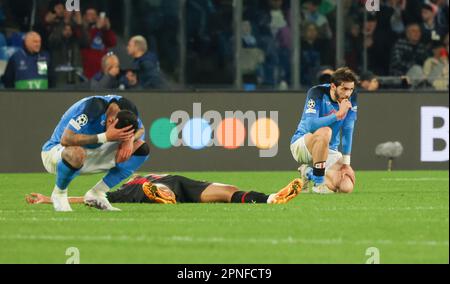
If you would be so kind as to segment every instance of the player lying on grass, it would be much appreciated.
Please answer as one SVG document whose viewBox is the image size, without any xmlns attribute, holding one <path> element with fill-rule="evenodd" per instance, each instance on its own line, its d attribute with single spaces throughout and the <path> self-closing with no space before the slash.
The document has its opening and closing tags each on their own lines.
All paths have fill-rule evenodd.
<svg viewBox="0 0 450 284">
<path fill-rule="evenodd" d="M 166 204 L 187 203 L 258 203 L 281 204 L 286 203 L 298 195 L 302 189 L 302 183 L 301 179 L 296 179 L 275 194 L 268 195 L 254 191 L 246 192 L 242 191 L 235 186 L 194 180 L 182 176 L 174 175 L 164 175 L 150 174 L 144 177 L 140 176 L 134 177 L 116 191 L 106 193 L 106 198 L 112 203 L 162 203 Z M 26 201 L 30 204 L 52 204 L 51 198 L 38 193 L 33 193 L 26 196 Z M 84 197 L 73 197 L 69 198 L 69 203 L 84 203 Z"/>
<path fill-rule="evenodd" d="M 357 115 L 357 107 L 355 86 L 357 82 L 357 75 L 347 67 L 336 70 L 332 75 L 331 84 L 315 86 L 308 91 L 306 102 L 301 120 L 291 142 L 291 152 L 295 160 L 301 164 L 299 169 L 304 185 L 304 191 L 309 191 L 309 183 L 313 184 L 312 191 L 321 194 L 325 194 L 337 192 L 344 193 L 352 193 L 355 181 L 353 171 L 350 165 L 350 158 L 354 128 Z M 337 150 L 341 142 L 342 134 L 342 149 L 343 155 Z"/>
</svg>

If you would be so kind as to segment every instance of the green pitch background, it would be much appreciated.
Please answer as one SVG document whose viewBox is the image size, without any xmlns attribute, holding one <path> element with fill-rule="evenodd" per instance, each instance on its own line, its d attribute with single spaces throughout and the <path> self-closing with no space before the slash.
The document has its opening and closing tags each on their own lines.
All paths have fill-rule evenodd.
<svg viewBox="0 0 450 284">
<path fill-rule="evenodd" d="M 55 213 L 51 205 L 26 205 L 24 199 L 25 193 L 38 192 L 50 195 L 55 177 L 45 174 L 0 174 L 0 263 L 65 263 L 69 256 L 65 255 L 68 247 L 75 247 L 80 250 L 80 263 L 249 263 L 262 264 L 287 263 L 365 263 L 370 256 L 365 254 L 369 247 L 379 248 L 381 263 L 449 263 L 449 198 L 448 171 L 422 171 L 418 172 L 357 172 L 357 191 L 350 195 L 321 196 L 310 194 L 301 194 L 289 204 L 279 206 L 243 204 L 186 204 L 172 205 L 118 204 L 123 212 L 104 212 L 74 204 L 72 213 Z M 245 172 L 233 173 L 211 172 L 207 173 L 180 173 L 192 178 L 234 184 L 244 189 L 272 193 L 284 186 L 298 175 L 294 172 Z M 82 195 L 102 177 L 97 175 L 77 178 L 71 186 L 70 196 Z"/>
</svg>

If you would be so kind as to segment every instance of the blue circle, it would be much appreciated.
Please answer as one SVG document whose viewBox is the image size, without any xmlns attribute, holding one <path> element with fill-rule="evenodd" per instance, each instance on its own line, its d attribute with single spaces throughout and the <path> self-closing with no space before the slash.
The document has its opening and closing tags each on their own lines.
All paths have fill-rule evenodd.
<svg viewBox="0 0 450 284">
<path fill-rule="evenodd" d="M 187 122 L 183 128 L 182 133 L 182 137 L 184 145 L 186 145 L 195 150 L 199 150 L 205 148 L 209 144 L 212 139 L 212 128 L 206 120 L 199 118 L 193 118 Z"/>
</svg>

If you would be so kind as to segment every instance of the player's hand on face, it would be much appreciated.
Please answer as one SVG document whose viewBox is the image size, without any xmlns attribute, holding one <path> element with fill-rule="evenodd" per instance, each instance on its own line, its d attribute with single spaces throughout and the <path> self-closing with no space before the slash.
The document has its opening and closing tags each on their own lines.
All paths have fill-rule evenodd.
<svg viewBox="0 0 450 284">
<path fill-rule="evenodd" d="M 133 153 L 134 139 L 130 139 L 130 140 L 122 142 L 119 146 L 119 148 L 116 154 L 116 164 L 121 163 L 126 161 L 131 157 Z"/>
<path fill-rule="evenodd" d="M 352 107 L 352 106 L 351 102 L 347 99 L 345 99 L 340 102 L 338 102 L 339 106 L 339 110 L 336 114 L 336 115 L 338 118 L 338 120 L 340 120 L 344 119 L 348 112 Z"/>
<path fill-rule="evenodd" d="M 116 126 L 118 122 L 118 119 L 115 119 L 113 123 L 107 128 L 106 135 L 108 141 L 114 141 L 123 142 L 134 138 L 134 130 L 132 125 L 129 126 L 121 129 L 117 129 Z"/>
</svg>

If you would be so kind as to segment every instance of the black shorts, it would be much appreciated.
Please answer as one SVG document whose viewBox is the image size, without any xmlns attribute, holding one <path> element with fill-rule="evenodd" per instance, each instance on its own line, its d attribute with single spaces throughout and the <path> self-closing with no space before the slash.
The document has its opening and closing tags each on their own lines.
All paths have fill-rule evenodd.
<svg viewBox="0 0 450 284">
<path fill-rule="evenodd" d="M 170 188 L 175 194 L 177 203 L 201 203 L 201 195 L 205 189 L 211 185 L 209 182 L 193 180 L 182 176 L 173 175 L 169 175 L 153 181 L 154 184 L 162 184 Z"/>
<path fill-rule="evenodd" d="M 132 182 L 125 184 L 119 189 L 113 192 L 108 192 L 107 195 L 108 200 L 112 203 L 155 203 L 147 197 L 142 189 L 142 184 L 149 181 L 155 184 L 163 184 L 172 190 L 175 194 L 177 203 L 201 203 L 201 195 L 205 189 L 212 184 L 208 182 L 194 180 L 181 176 L 172 175 L 162 176 L 151 175 L 144 178 L 137 179 Z"/>
</svg>

